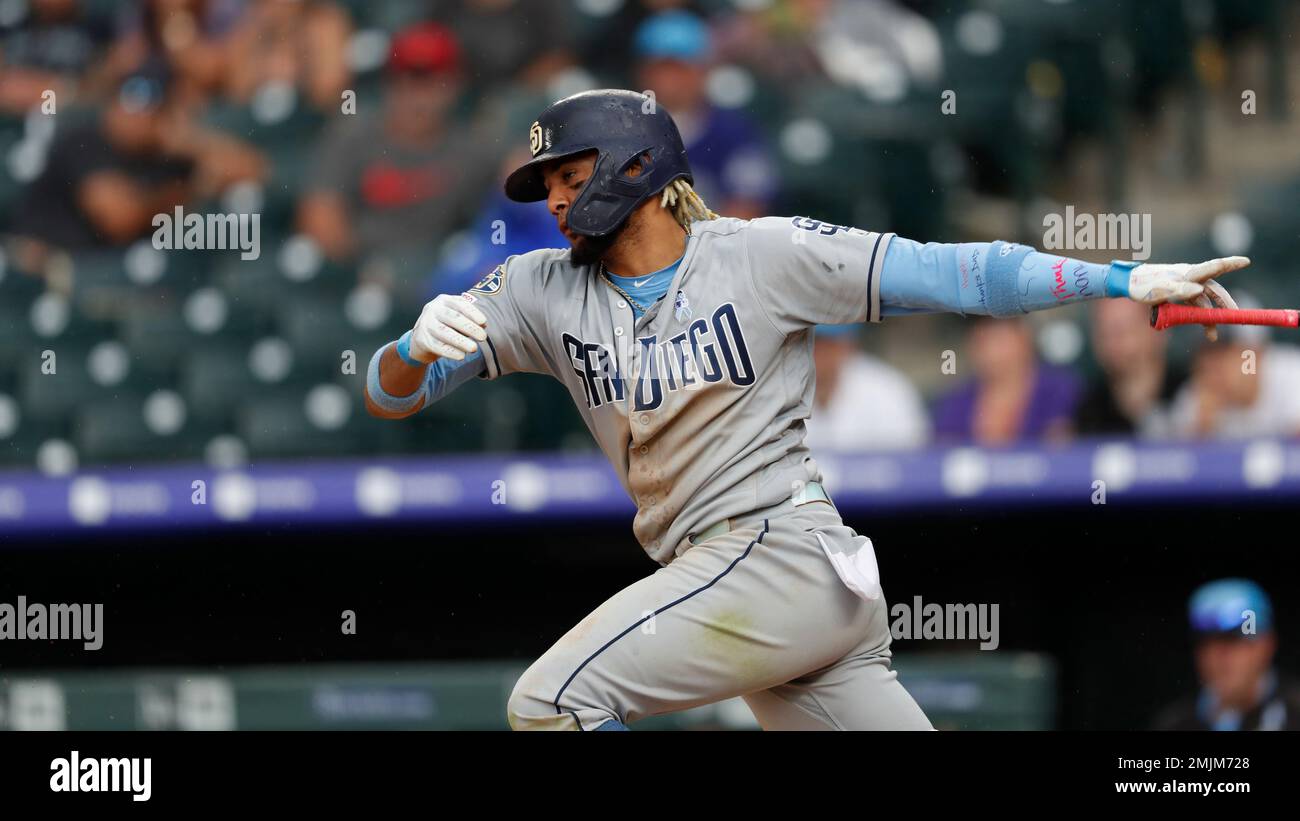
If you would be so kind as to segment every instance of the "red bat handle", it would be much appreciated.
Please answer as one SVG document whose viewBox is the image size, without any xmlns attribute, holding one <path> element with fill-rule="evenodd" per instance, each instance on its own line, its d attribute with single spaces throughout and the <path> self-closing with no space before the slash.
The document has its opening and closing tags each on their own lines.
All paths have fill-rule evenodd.
<svg viewBox="0 0 1300 821">
<path fill-rule="evenodd" d="M 1152 326 L 1157 330 L 1163 330 L 1177 325 L 1196 324 L 1208 325 L 1221 324 L 1259 325 L 1281 327 L 1300 327 L 1300 310 L 1290 309 L 1239 309 L 1209 308 L 1167 303 L 1152 309 Z"/>
</svg>

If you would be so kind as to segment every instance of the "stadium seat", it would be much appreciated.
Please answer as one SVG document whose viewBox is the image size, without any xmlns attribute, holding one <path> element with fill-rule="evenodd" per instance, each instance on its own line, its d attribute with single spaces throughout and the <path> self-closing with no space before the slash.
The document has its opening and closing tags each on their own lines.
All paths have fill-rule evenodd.
<svg viewBox="0 0 1300 821">
<path fill-rule="evenodd" d="M 379 28 L 391 34 L 411 24 L 422 22 L 428 19 L 427 3 L 422 0 L 392 0 L 380 3 L 363 0 L 343 0 L 342 4 L 351 15 L 357 28 Z"/>
<path fill-rule="evenodd" d="M 363 372 L 370 356 L 380 347 L 400 335 L 402 331 L 391 327 L 366 330 L 358 328 L 350 321 L 340 300 L 325 298 L 290 301 L 281 307 L 277 327 L 293 349 L 296 357 L 303 365 L 321 374 L 338 372 L 343 351 L 350 350 L 356 354 L 358 370 Z"/>
<path fill-rule="evenodd" d="M 259 379 L 249 367 L 250 349 L 246 343 L 241 345 L 220 341 L 202 347 L 188 354 L 181 364 L 179 376 L 180 393 L 192 415 L 206 421 L 221 422 L 229 419 L 236 406 L 281 385 L 294 383 L 290 364 L 290 375 L 279 383 L 269 384 Z"/>
<path fill-rule="evenodd" d="M 151 428 L 146 416 L 148 394 L 134 393 L 96 403 L 93 407 L 83 408 L 74 415 L 73 437 L 83 465 L 136 464 L 143 462 L 196 460 L 201 457 L 203 444 L 217 430 L 213 425 L 194 420 L 193 415 L 183 410 L 181 418 L 176 430 Z"/>
<path fill-rule="evenodd" d="M 580 442 L 593 449 L 595 445 L 566 388 L 549 376 L 530 374 L 517 377 L 510 386 L 518 395 L 516 399 L 497 395 L 485 397 L 489 429 L 498 428 L 515 432 L 517 439 L 513 446 L 503 442 L 492 443 L 490 434 L 484 447 L 494 450 L 554 450 Z M 466 390 L 477 390 L 485 386 L 469 385 Z"/>
<path fill-rule="evenodd" d="M 310 390 L 285 390 L 259 396 L 241 405 L 236 413 L 238 433 L 247 444 L 252 458 L 294 458 L 321 455 L 343 456 L 362 453 L 365 439 L 359 429 L 364 411 L 360 406 L 360 398 L 342 390 L 336 395 L 346 401 L 339 407 L 340 417 L 330 424 L 323 424 L 320 418 L 309 411 L 308 404 L 314 395 Z"/>
<path fill-rule="evenodd" d="M 33 469 L 36 464 L 36 455 L 42 444 L 53 439 L 65 439 L 69 432 L 69 425 L 65 419 L 45 417 L 31 411 L 20 403 L 20 412 L 16 421 L 17 427 L 6 436 L 0 438 L 0 467 L 11 469 Z"/>
<path fill-rule="evenodd" d="M 179 306 L 135 301 L 128 306 L 120 328 L 121 338 L 131 351 L 133 358 L 154 366 L 165 367 L 175 365 L 178 360 L 201 341 L 201 337 L 186 324 L 185 318 Z"/>
<path fill-rule="evenodd" d="M 19 357 L 25 353 L 28 347 L 37 344 L 38 338 L 31 326 L 29 317 L 32 302 L 37 294 L 24 288 L 26 282 L 18 283 L 19 275 L 9 274 L 5 281 L 0 282 L 0 371 L 13 367 Z M 30 278 L 20 277 L 25 281 Z"/>
<path fill-rule="evenodd" d="M 17 370 L 18 386 L 23 408 L 26 412 L 39 418 L 62 418 L 80 407 L 93 401 L 103 391 L 90 378 L 87 363 L 88 347 L 70 347 L 58 346 L 45 349 L 53 352 L 55 356 L 47 361 L 40 346 L 28 349 Z M 54 369 L 52 373 L 42 370 L 45 361 L 51 362 Z"/>
</svg>

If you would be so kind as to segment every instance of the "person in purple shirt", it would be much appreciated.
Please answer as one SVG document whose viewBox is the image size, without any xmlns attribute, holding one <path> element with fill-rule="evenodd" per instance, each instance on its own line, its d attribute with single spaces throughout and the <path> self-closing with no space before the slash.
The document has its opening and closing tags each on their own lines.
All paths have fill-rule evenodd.
<svg viewBox="0 0 1300 821">
<path fill-rule="evenodd" d="M 957 373 L 973 373 L 973 377 L 939 399 L 934 409 L 935 440 L 945 443 L 970 443 L 992 446 L 1034 441 L 1061 441 L 1073 435 L 1073 416 L 1081 395 L 1083 381 L 1073 372 L 1041 362 L 1036 355 L 1032 329 L 1025 319 L 978 318 L 970 331 L 966 348 L 958 354 Z"/>
</svg>

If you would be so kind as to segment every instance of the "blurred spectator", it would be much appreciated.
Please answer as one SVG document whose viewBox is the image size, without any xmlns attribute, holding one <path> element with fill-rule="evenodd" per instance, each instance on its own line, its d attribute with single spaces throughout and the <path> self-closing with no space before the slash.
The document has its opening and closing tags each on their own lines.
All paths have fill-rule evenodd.
<svg viewBox="0 0 1300 821">
<path fill-rule="evenodd" d="M 503 190 L 506 176 L 529 159 L 532 154 L 522 145 L 507 155 L 501 164 L 499 182 L 493 189 L 483 210 L 472 219 L 467 229 L 455 235 L 448 243 L 426 289 L 429 298 L 442 293 L 460 293 L 472 287 L 496 266 L 505 261 L 507 257 L 567 242 L 559 232 L 554 218 L 546 208 L 537 203 L 518 203 L 506 197 Z"/>
<path fill-rule="evenodd" d="M 932 85 L 941 77 L 943 64 L 941 41 L 933 23 L 893 0 L 777 0 L 765 8 L 734 17 L 722 30 L 721 45 L 726 59 L 743 64 L 792 91 L 812 79 L 823 77 L 841 86 L 859 90 L 872 99 L 892 102 L 906 95 L 915 85 Z"/>
<path fill-rule="evenodd" d="M 332 113 L 340 111 L 342 91 L 350 85 L 351 73 L 347 60 L 351 23 L 348 14 L 334 3 L 317 0 L 252 0 L 229 37 L 226 91 L 236 101 L 247 104 L 258 91 L 272 84 L 293 87 L 303 94 L 310 105 L 319 111 Z"/>
<path fill-rule="evenodd" d="M 98 119 L 55 136 L 43 174 L 30 187 L 24 208 L 19 214 L 15 233 L 71 250 L 125 244 L 151 231 L 152 217 L 196 197 L 211 197 L 237 181 L 260 179 L 265 170 L 262 158 L 254 149 L 232 138 L 199 128 L 170 100 L 166 73 L 149 73 L 130 76 Z"/>
<path fill-rule="evenodd" d="M 466 56 L 467 81 L 482 92 L 490 92 L 494 87 L 511 81 L 532 88 L 542 88 L 558 71 L 574 63 L 569 40 L 568 4 L 559 0 L 443 0 L 434 6 L 434 15 L 437 19 L 449 21 Z"/>
<path fill-rule="evenodd" d="M 708 28 L 698 16 L 678 10 L 648 18 L 635 32 L 636 87 L 655 91 L 657 103 L 670 111 L 681 132 L 690 158 L 695 190 L 722 215 L 750 219 L 767 214 L 777 186 L 777 173 L 773 159 L 756 125 L 742 112 L 717 108 L 709 103 L 706 87 L 711 50 Z"/>
<path fill-rule="evenodd" d="M 31 0 L 29 5 L 18 4 L 19 18 L 0 24 L 0 112 L 20 114 L 41 102 L 45 90 L 55 91 L 57 101 L 67 104 L 72 101 L 79 86 L 81 77 L 108 46 L 113 35 L 111 22 L 100 15 L 88 13 L 77 0 Z"/>
<path fill-rule="evenodd" d="M 1259 436 L 1300 436 L 1300 348 L 1269 344 L 1267 329 L 1259 326 L 1219 325 L 1220 342 L 1204 342 L 1194 357 L 1191 378 L 1179 391 L 1170 409 L 1167 427 L 1169 434 L 1181 438 L 1241 439 Z"/>
<path fill-rule="evenodd" d="M 129 74 L 166 69 L 174 79 L 170 95 L 174 103 L 186 106 L 197 106 L 221 90 L 228 77 L 230 66 L 227 38 L 245 9 L 246 0 L 144 0 L 136 6 L 126 6 L 120 22 L 121 31 L 100 72 L 90 78 L 91 91 L 107 95 Z"/>
<path fill-rule="evenodd" d="M 636 32 L 648 18 L 666 12 L 689 12 L 701 17 L 706 16 L 703 4 L 694 0 L 627 0 L 609 6 L 609 10 L 603 21 L 596 25 L 585 39 L 582 50 L 584 66 L 608 79 L 611 85 L 620 86 L 632 80 L 627 74 L 629 63 L 627 56 L 633 52 Z"/>
<path fill-rule="evenodd" d="M 1089 386 L 1076 414 L 1076 429 L 1080 435 L 1130 435 L 1151 429 L 1173 398 L 1186 375 L 1167 361 L 1168 335 L 1154 330 L 1149 322 L 1150 308 L 1134 301 L 1122 299 L 1107 299 L 1094 303 L 1091 309 L 1093 349 L 1102 372 Z"/>
<path fill-rule="evenodd" d="M 989 446 L 1031 441 L 1062 441 L 1072 433 L 1072 419 L 1081 391 L 1080 380 L 1071 372 L 1039 362 L 1036 356 L 1032 326 L 1024 320 L 976 318 L 969 335 L 964 360 L 974 372 L 974 378 L 939 400 L 934 414 L 936 439 L 952 442 L 970 442 Z"/>
<path fill-rule="evenodd" d="M 462 70 L 460 46 L 448 28 L 430 23 L 409 27 L 394 38 L 389 64 L 390 77 L 382 111 L 374 118 L 358 115 L 338 118 L 323 139 L 299 205 L 298 224 L 335 261 L 383 252 L 399 255 L 408 248 L 430 249 L 479 208 L 486 189 L 493 179 L 497 161 L 495 143 L 452 121 L 452 111 L 461 96 Z"/>
<path fill-rule="evenodd" d="M 1266 593 L 1254 582 L 1243 579 L 1223 579 L 1207 583 L 1196 590 L 1189 602 L 1189 618 L 1193 641 L 1196 672 L 1202 688 L 1198 695 L 1170 705 L 1155 721 L 1156 730 L 1300 730 L 1300 687 L 1280 677 L 1273 665 L 1277 647 L 1271 603 Z"/>
<path fill-rule="evenodd" d="M 929 423 L 921 396 L 902 373 L 861 350 L 857 343 L 858 325 L 821 325 L 815 331 L 814 356 L 816 371 L 815 399 L 805 442 L 814 451 L 854 451 L 914 448 L 925 445 L 929 432 Z"/>
</svg>

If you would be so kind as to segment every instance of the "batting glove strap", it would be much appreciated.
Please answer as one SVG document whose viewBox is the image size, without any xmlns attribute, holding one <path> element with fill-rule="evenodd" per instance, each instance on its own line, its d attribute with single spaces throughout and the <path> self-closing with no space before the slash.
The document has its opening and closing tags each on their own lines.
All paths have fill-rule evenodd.
<svg viewBox="0 0 1300 821">
<path fill-rule="evenodd" d="M 1105 280 L 1105 295 L 1110 298 L 1126 298 L 1130 297 L 1129 287 L 1132 270 L 1143 263 L 1133 261 L 1113 260 Z"/>
<path fill-rule="evenodd" d="M 396 342 L 396 352 L 403 362 L 413 367 L 423 367 L 427 364 L 412 358 L 410 354 L 410 344 L 413 331 L 408 329 Z"/>
</svg>

